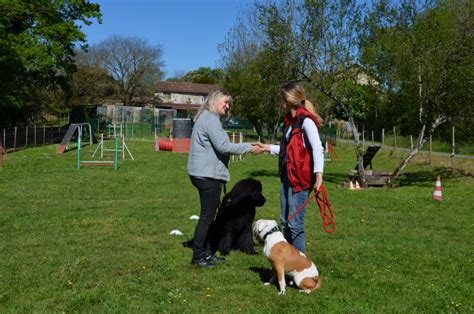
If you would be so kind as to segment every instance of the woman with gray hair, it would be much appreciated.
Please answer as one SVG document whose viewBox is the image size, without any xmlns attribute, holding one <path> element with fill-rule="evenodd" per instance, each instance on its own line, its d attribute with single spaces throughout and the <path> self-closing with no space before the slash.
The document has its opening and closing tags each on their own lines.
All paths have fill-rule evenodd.
<svg viewBox="0 0 474 314">
<path fill-rule="evenodd" d="M 251 152 L 255 154 L 262 152 L 259 146 L 248 143 L 235 144 L 230 142 L 229 138 L 222 125 L 221 118 L 227 117 L 233 100 L 230 95 L 220 90 L 211 93 L 199 110 L 195 118 L 195 124 L 192 132 L 187 171 L 192 183 L 197 189 L 199 193 L 201 209 L 198 223 L 196 227 L 193 242 L 193 254 L 191 263 L 204 268 L 214 267 L 216 262 L 220 262 L 226 260 L 211 253 L 207 236 L 209 228 L 215 217 L 220 200 L 222 185 L 229 181 L 230 177 L 228 169 L 229 156 Z"/>
</svg>

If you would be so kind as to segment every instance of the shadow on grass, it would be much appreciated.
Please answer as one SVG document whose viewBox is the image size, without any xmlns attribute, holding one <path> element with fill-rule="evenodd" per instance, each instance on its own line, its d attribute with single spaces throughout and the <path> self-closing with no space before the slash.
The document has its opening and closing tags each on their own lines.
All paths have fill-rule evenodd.
<svg viewBox="0 0 474 314">
<path fill-rule="evenodd" d="M 264 283 L 268 283 L 272 275 L 272 271 L 270 268 L 254 267 L 249 267 L 249 270 L 259 274 L 261 282 Z M 287 285 L 287 289 L 289 287 L 298 289 L 297 288 L 294 283 L 293 278 L 289 277 L 290 276 L 285 275 L 285 280 Z M 279 286 L 276 279 L 275 278 L 275 282 L 270 285 L 279 291 Z"/>
<path fill-rule="evenodd" d="M 408 186 L 412 185 L 419 186 L 431 186 L 438 175 L 445 179 L 459 178 L 469 176 L 473 177 L 473 175 L 462 171 L 462 170 L 444 167 L 438 167 L 431 171 L 426 171 L 408 172 L 403 174 L 398 178 L 397 183 L 398 186 Z M 348 180 L 348 173 L 344 172 L 328 172 L 324 174 L 324 181 L 334 184 L 339 184 Z M 248 176 L 257 177 L 279 177 L 277 171 L 262 170 L 250 171 Z"/>
<path fill-rule="evenodd" d="M 348 174 L 346 173 L 339 173 L 327 172 L 329 173 L 324 173 L 324 181 L 331 183 L 338 184 L 348 180 Z"/>
<path fill-rule="evenodd" d="M 445 179 L 451 179 L 458 178 L 467 176 L 461 170 L 443 167 L 439 167 L 430 171 L 426 171 L 408 172 L 401 175 L 398 180 L 398 186 L 408 186 L 412 185 L 417 186 L 432 186 L 435 181 L 437 176 L 440 176 L 442 180 Z"/>
<path fill-rule="evenodd" d="M 326 181 L 330 183 L 334 183 L 338 184 L 347 181 L 348 177 L 347 173 L 337 173 L 329 172 L 324 174 L 324 181 Z M 279 176 L 277 171 L 259 170 L 255 170 L 257 171 L 253 171 L 249 172 L 249 176 L 256 177 L 274 177 L 278 178 Z"/>
<path fill-rule="evenodd" d="M 249 175 L 253 177 L 279 177 L 278 172 L 279 171 L 259 170 L 255 170 L 257 171 L 253 171 L 249 172 Z"/>
<path fill-rule="evenodd" d="M 268 282 L 271 276 L 272 272 L 273 271 L 269 268 L 257 267 L 250 267 L 249 270 L 250 270 L 258 274 L 259 274 L 260 279 L 263 283 Z"/>
</svg>

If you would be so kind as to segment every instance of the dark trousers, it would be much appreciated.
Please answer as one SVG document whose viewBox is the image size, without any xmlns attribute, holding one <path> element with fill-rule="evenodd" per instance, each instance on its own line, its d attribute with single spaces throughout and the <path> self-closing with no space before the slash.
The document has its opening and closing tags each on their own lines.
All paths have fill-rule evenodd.
<svg viewBox="0 0 474 314">
<path fill-rule="evenodd" d="M 195 230 L 193 242 L 193 254 L 192 261 L 197 261 L 205 257 L 211 253 L 208 238 L 208 234 L 209 228 L 214 219 L 219 205 L 222 186 L 222 181 L 208 178 L 204 179 L 190 176 L 192 184 L 198 189 L 200 200 L 201 210 L 199 220 Z"/>
</svg>

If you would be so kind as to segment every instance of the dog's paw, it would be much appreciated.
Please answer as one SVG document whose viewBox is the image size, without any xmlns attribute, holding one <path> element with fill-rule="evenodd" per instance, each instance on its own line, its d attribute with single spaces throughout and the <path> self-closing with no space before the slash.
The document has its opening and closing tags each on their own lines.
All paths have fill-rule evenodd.
<svg viewBox="0 0 474 314">
<path fill-rule="evenodd" d="M 313 291 L 309 290 L 299 290 L 300 293 L 304 293 L 309 294 Z"/>
<path fill-rule="evenodd" d="M 266 286 L 270 286 L 271 283 L 269 282 L 264 282 L 264 284 L 262 285 Z"/>
<path fill-rule="evenodd" d="M 283 290 L 279 292 L 278 295 L 284 295 L 286 291 L 284 290 Z"/>
</svg>

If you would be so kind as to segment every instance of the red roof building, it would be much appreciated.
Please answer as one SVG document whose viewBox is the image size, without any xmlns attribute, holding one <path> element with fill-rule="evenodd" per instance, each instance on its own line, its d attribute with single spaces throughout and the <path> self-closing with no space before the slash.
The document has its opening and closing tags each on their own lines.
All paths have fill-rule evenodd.
<svg viewBox="0 0 474 314">
<path fill-rule="evenodd" d="M 189 83 L 185 82 L 158 82 L 155 91 L 155 97 L 157 100 L 157 107 L 162 108 L 173 109 L 179 111 L 196 111 L 204 102 L 205 97 L 210 93 L 218 89 L 219 85 Z"/>
</svg>

